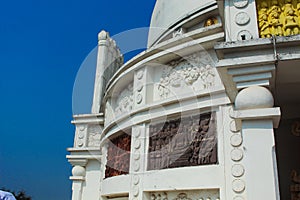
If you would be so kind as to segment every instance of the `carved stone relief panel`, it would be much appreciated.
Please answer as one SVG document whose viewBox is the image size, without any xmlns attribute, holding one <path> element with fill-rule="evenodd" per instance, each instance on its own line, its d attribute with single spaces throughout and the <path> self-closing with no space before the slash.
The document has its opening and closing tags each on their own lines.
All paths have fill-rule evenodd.
<svg viewBox="0 0 300 200">
<path fill-rule="evenodd" d="M 88 128 L 88 147 L 100 147 L 100 143 L 101 129 L 100 125 L 90 125 Z"/>
<path fill-rule="evenodd" d="M 129 112 L 133 109 L 134 103 L 133 89 L 133 85 L 131 82 L 126 88 L 121 91 L 116 99 L 115 103 L 115 107 L 114 110 L 115 116 L 119 116 L 125 113 Z"/>
<path fill-rule="evenodd" d="M 257 8 L 257 14 L 259 31 L 260 37 L 264 38 L 269 37 L 273 35 L 280 36 L 284 36 L 295 35 L 300 33 L 300 26 L 299 22 L 300 12 L 300 1 L 296 0 L 256 0 Z"/>
<path fill-rule="evenodd" d="M 220 200 L 219 195 L 219 191 L 217 190 L 200 190 L 196 191 L 170 191 L 156 192 L 152 192 L 149 194 L 151 200 Z"/>
<path fill-rule="evenodd" d="M 300 200 L 300 176 L 297 172 L 296 170 L 292 170 L 291 175 L 291 181 L 292 183 L 290 187 L 291 196 L 291 200 Z"/>
<path fill-rule="evenodd" d="M 111 139 L 108 143 L 107 160 L 105 174 L 105 178 L 124 174 L 128 174 L 129 170 L 130 156 L 131 136 L 124 132 L 121 132 L 119 136 Z"/>
<path fill-rule="evenodd" d="M 217 146 L 215 112 L 187 117 L 184 117 L 171 120 L 164 123 L 152 124 L 150 125 L 150 129 L 148 166 L 148 170 L 153 170 L 160 169 L 202 165 L 213 164 L 217 164 Z"/>
<path fill-rule="evenodd" d="M 174 95 L 179 92 L 186 91 L 185 89 L 190 88 L 191 91 L 205 89 L 207 89 L 214 85 L 216 74 L 213 68 L 213 62 L 208 53 L 206 52 L 199 52 L 201 53 L 196 53 L 186 57 L 169 63 L 163 66 L 163 71 L 162 69 L 161 77 L 155 89 L 156 89 L 161 99 L 162 98 L 166 98 Z"/>
</svg>

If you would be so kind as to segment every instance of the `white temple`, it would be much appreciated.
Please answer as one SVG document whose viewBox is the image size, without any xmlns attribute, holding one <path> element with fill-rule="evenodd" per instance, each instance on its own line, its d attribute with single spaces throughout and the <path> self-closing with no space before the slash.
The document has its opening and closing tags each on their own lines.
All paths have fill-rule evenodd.
<svg viewBox="0 0 300 200">
<path fill-rule="evenodd" d="M 94 96 L 91 112 L 83 115 L 75 115 L 72 122 L 76 127 L 73 147 L 67 150 L 71 153 L 66 157 L 72 165 L 72 200 L 206 200 L 300 200 L 300 97 L 299 93 L 300 71 L 300 30 L 300 0 L 226 0 L 222 1 L 210 0 L 157 0 L 152 16 L 147 49 L 124 64 L 122 56 L 116 44 L 104 30 L 98 34 L 98 56 L 95 77 Z"/>
</svg>

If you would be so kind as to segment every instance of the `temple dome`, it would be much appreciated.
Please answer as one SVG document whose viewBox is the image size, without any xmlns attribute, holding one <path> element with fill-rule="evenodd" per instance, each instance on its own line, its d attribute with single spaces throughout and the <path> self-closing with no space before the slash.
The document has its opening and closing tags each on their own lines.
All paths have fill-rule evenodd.
<svg viewBox="0 0 300 200">
<path fill-rule="evenodd" d="M 185 1 L 179 0 L 157 0 L 152 15 L 149 34 L 148 39 L 148 47 L 152 46 L 164 33 L 168 29 L 169 29 L 177 23 L 186 18 L 192 15 L 203 8 L 210 4 L 212 2 L 216 2 L 213 0 L 183 0 Z"/>
</svg>

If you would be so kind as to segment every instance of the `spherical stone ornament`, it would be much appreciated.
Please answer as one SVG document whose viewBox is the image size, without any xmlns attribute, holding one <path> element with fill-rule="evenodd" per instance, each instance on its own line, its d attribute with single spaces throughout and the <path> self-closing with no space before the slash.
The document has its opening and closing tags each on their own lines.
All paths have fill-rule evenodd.
<svg viewBox="0 0 300 200">
<path fill-rule="evenodd" d="M 137 72 L 137 78 L 140 80 L 143 78 L 144 72 L 145 71 L 141 70 Z"/>
<path fill-rule="evenodd" d="M 230 127 L 230 131 L 234 133 L 239 132 L 238 127 L 237 129 L 237 125 L 235 121 L 236 120 L 232 120 L 229 125 Z"/>
<path fill-rule="evenodd" d="M 140 92 L 141 92 L 143 88 L 143 84 L 142 83 L 138 83 L 137 86 L 137 91 Z"/>
<path fill-rule="evenodd" d="M 141 145 L 141 144 L 140 140 L 136 140 L 134 144 L 135 149 L 139 149 Z"/>
<path fill-rule="evenodd" d="M 252 34 L 247 30 L 241 30 L 239 33 L 238 31 L 237 38 L 238 41 L 249 40 L 253 38 Z"/>
<path fill-rule="evenodd" d="M 81 131 L 78 135 L 78 137 L 79 139 L 83 139 L 85 134 L 82 132 Z"/>
<path fill-rule="evenodd" d="M 230 139 L 231 143 L 232 146 L 237 147 L 241 145 L 243 140 L 242 139 L 241 135 L 239 134 L 235 134 L 233 135 L 232 135 Z"/>
<path fill-rule="evenodd" d="M 135 163 L 134 166 L 134 171 L 137 172 L 138 172 L 140 168 L 140 164 L 139 163 Z"/>
<path fill-rule="evenodd" d="M 140 155 L 138 151 L 137 150 L 134 154 L 134 160 L 136 160 L 136 161 L 140 159 Z"/>
<path fill-rule="evenodd" d="M 242 8 L 246 6 L 247 6 L 248 2 L 248 0 L 233 0 L 233 3 L 236 8 Z"/>
<path fill-rule="evenodd" d="M 249 15 L 245 12 L 240 12 L 236 14 L 235 19 L 236 24 L 240 25 L 244 25 L 248 23 L 250 20 L 250 19 Z"/>
<path fill-rule="evenodd" d="M 133 190 L 133 194 L 136 198 L 139 194 L 139 188 L 136 186 L 134 186 Z"/>
<path fill-rule="evenodd" d="M 133 181 L 134 185 L 138 185 L 138 184 L 140 180 L 139 176 L 138 175 L 134 175 L 133 177 Z"/>
<path fill-rule="evenodd" d="M 82 131 L 84 131 L 85 130 L 85 126 L 79 126 L 79 130 Z"/>
<path fill-rule="evenodd" d="M 73 167 L 72 171 L 72 175 L 75 176 L 85 176 L 85 168 L 81 166 L 77 165 Z"/>
<path fill-rule="evenodd" d="M 137 103 L 140 104 L 142 102 L 143 98 L 141 94 L 138 94 L 136 98 Z"/>
<path fill-rule="evenodd" d="M 240 193 L 244 191 L 245 189 L 245 183 L 244 181 L 240 179 L 237 179 L 232 182 L 232 187 L 233 191 L 238 192 L 236 193 Z"/>
<path fill-rule="evenodd" d="M 82 147 L 83 145 L 83 141 L 81 140 L 80 139 L 77 143 L 79 147 Z"/>
<path fill-rule="evenodd" d="M 272 95 L 270 91 L 267 89 L 263 87 L 259 86 L 251 86 L 239 92 L 235 100 L 235 108 L 239 110 L 251 109 L 260 108 L 272 108 L 274 104 L 274 100 Z"/>
<path fill-rule="evenodd" d="M 141 134 L 141 130 L 137 128 L 134 132 L 133 134 L 137 139 Z"/>
<path fill-rule="evenodd" d="M 240 161 L 243 157 L 243 151 L 239 149 L 235 149 L 231 151 L 231 159 L 234 161 Z"/>
<path fill-rule="evenodd" d="M 236 164 L 232 166 L 231 172 L 234 177 L 240 177 L 244 175 L 244 167 L 242 165 Z"/>
</svg>

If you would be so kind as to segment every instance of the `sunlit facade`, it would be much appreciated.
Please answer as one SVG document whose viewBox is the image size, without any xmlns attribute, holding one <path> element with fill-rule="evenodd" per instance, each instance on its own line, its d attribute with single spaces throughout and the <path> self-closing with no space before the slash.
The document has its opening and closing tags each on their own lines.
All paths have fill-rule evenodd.
<svg viewBox="0 0 300 200">
<path fill-rule="evenodd" d="M 72 200 L 136 200 L 220 200 L 300 199 L 300 142 L 300 97 L 299 92 L 300 72 L 299 68 L 300 60 L 300 3 L 296 0 L 226 0 L 222 1 L 208 0 L 197 1 L 191 0 L 157 0 L 153 13 L 149 31 L 148 46 L 146 50 L 125 63 L 116 43 L 105 30 L 98 34 L 98 54 L 96 70 L 93 103 L 90 113 L 75 116 L 72 122 L 76 127 L 73 147 L 67 150 L 71 153 L 66 157 L 72 165 Z"/>
</svg>

